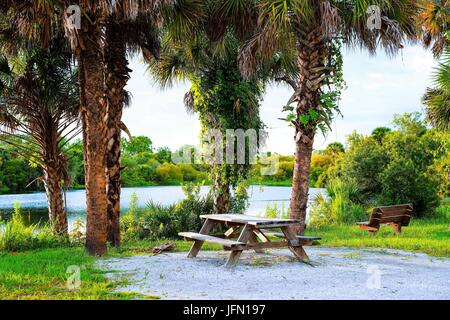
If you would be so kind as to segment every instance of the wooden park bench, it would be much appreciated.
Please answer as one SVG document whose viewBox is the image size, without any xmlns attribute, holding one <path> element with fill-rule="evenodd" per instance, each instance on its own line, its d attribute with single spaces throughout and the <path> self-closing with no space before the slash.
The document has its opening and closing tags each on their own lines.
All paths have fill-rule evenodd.
<svg viewBox="0 0 450 320">
<path fill-rule="evenodd" d="M 401 233 L 401 227 L 408 226 L 412 215 L 413 207 L 411 204 L 404 204 L 402 205 L 386 206 L 382 207 L 374 208 L 371 214 L 369 221 L 365 222 L 359 222 L 358 224 L 362 230 L 366 230 L 370 233 L 376 233 L 379 229 L 381 225 L 386 224 L 390 225 L 395 233 Z"/>
<path fill-rule="evenodd" d="M 182 232 L 178 235 L 194 242 L 188 254 L 189 259 L 196 257 L 204 242 L 209 242 L 219 244 L 231 252 L 226 264 L 227 267 L 233 267 L 238 261 L 243 250 L 254 250 L 260 253 L 265 249 L 288 247 L 299 260 L 305 262 L 309 262 L 309 258 L 302 247 L 312 245 L 313 241 L 321 238 L 315 237 L 297 236 L 292 228 L 300 224 L 297 220 L 287 219 L 275 219 L 263 218 L 238 214 L 216 214 L 214 215 L 200 215 L 205 221 L 199 233 L 187 232 Z M 222 234 L 209 235 L 215 225 L 225 225 L 228 230 Z M 280 241 L 272 241 L 268 236 L 284 239 Z M 273 232 L 266 229 L 281 229 L 282 232 Z M 236 240 L 231 239 L 236 238 Z"/>
</svg>

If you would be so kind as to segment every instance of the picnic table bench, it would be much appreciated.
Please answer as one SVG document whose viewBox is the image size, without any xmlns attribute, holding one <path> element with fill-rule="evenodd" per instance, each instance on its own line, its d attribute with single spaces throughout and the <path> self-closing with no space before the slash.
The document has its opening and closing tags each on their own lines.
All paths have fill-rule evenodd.
<svg viewBox="0 0 450 320">
<path fill-rule="evenodd" d="M 309 258 L 302 246 L 310 246 L 314 240 L 321 239 L 317 237 L 299 236 L 293 231 L 292 227 L 299 225 L 299 221 L 291 219 L 277 219 L 263 218 L 239 214 L 213 214 L 199 216 L 205 220 L 199 233 L 189 232 L 180 232 L 178 235 L 194 242 L 188 254 L 189 259 L 196 257 L 204 242 L 216 243 L 221 245 L 227 250 L 231 252 L 226 264 L 227 267 L 232 267 L 236 265 L 243 250 L 254 250 L 260 253 L 265 249 L 288 247 L 299 260 L 305 262 L 309 262 Z M 209 234 L 216 225 L 225 225 L 228 229 L 222 234 L 209 235 Z M 285 239 L 280 241 L 270 241 L 269 236 Z M 269 229 L 281 229 L 282 232 L 272 232 Z"/>
<path fill-rule="evenodd" d="M 379 229 L 381 224 L 389 224 L 392 228 L 395 233 L 401 233 L 402 226 L 408 226 L 412 215 L 413 207 L 411 204 L 404 204 L 402 205 L 386 206 L 374 208 L 368 221 L 358 223 L 361 229 L 369 231 L 369 233 L 376 233 Z"/>
</svg>

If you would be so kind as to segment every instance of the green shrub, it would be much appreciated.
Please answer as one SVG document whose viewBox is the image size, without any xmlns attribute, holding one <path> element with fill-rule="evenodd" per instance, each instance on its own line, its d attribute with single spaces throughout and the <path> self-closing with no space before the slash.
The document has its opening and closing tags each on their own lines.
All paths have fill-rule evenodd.
<svg viewBox="0 0 450 320">
<path fill-rule="evenodd" d="M 166 206 L 161 204 L 150 201 L 147 203 L 146 207 L 142 213 L 140 226 L 139 231 L 137 235 L 139 239 L 147 239 L 154 240 L 170 238 L 174 238 L 178 232 L 177 228 L 177 224 L 175 220 L 176 216 L 175 205 Z"/>
<path fill-rule="evenodd" d="M 420 119 L 419 115 L 414 113 L 395 117 L 394 123 L 397 127 L 396 131 L 383 130 L 382 134 L 367 137 L 355 133 L 348 137 L 349 150 L 339 158 L 334 166 L 328 172 L 330 181 L 340 180 L 349 185 L 356 183 L 358 190 L 357 198 L 349 198 L 354 203 L 365 207 L 378 206 L 384 206 L 408 203 L 414 204 L 414 217 L 426 217 L 432 215 L 435 209 L 439 205 L 438 194 L 445 195 L 445 176 L 448 172 L 448 167 L 444 164 L 449 152 L 448 136 L 427 128 Z M 335 203 L 336 206 L 344 204 Z M 349 212 L 347 207 L 345 214 Z M 334 200 L 339 202 L 339 198 Z"/>
<path fill-rule="evenodd" d="M 435 209 L 435 210 L 431 216 L 430 215 L 430 219 L 432 219 L 438 222 L 449 223 L 450 226 L 450 205 L 442 205 Z"/>
<path fill-rule="evenodd" d="M 319 193 L 313 201 L 312 207 L 310 213 L 310 219 L 309 224 L 316 226 L 328 225 L 337 223 L 340 224 L 350 224 L 367 219 L 366 208 L 356 202 L 358 198 L 359 192 L 358 186 L 353 182 L 347 182 L 337 179 L 328 184 L 328 198 Z"/>
<path fill-rule="evenodd" d="M 209 214 L 213 212 L 213 200 L 209 195 L 205 196 L 200 195 L 200 186 L 196 186 L 192 184 L 183 185 L 183 188 L 186 198 L 173 205 L 164 205 L 150 201 L 142 211 L 135 218 L 132 214 L 124 215 L 122 219 L 121 225 L 125 239 L 145 239 L 154 240 L 176 238 L 179 232 L 186 231 L 198 231 L 201 227 L 202 222 L 200 218 L 200 214 Z"/>
<path fill-rule="evenodd" d="M 139 208 L 139 204 L 138 197 L 136 192 L 133 192 L 130 197 L 130 201 L 128 215 L 132 217 L 135 220 L 137 220 L 138 212 Z"/>
<path fill-rule="evenodd" d="M 179 167 L 173 164 L 169 163 L 164 163 L 156 169 L 156 173 L 158 177 L 159 181 L 166 183 L 175 183 L 181 181 L 183 177 L 182 172 Z"/>
<path fill-rule="evenodd" d="M 14 202 L 14 210 L 11 218 L 5 225 L 4 229 L 0 233 L 0 250 L 13 252 L 46 247 L 53 247 L 62 244 L 64 240 L 54 235 L 49 227 L 45 226 L 39 230 L 37 225 L 26 226 L 21 215 L 19 202 Z"/>
<path fill-rule="evenodd" d="M 245 182 L 240 182 L 236 187 L 234 190 L 234 194 L 231 196 L 230 201 L 230 206 L 229 211 L 234 213 L 238 213 L 241 214 L 245 212 L 249 205 L 249 196 L 247 190 L 248 190 L 248 186 Z"/>
<path fill-rule="evenodd" d="M 415 217 L 430 216 L 439 204 L 438 191 L 438 183 L 433 175 L 429 175 L 419 174 L 414 163 L 408 159 L 393 159 L 381 174 L 382 192 L 377 203 L 384 205 L 390 205 L 408 203 L 412 203 L 414 208 Z"/>
<path fill-rule="evenodd" d="M 311 209 L 309 212 L 309 220 L 308 225 L 316 227 L 320 227 L 333 224 L 335 221 L 331 207 L 331 203 L 323 194 L 319 193 L 315 197 L 312 202 Z"/>
</svg>

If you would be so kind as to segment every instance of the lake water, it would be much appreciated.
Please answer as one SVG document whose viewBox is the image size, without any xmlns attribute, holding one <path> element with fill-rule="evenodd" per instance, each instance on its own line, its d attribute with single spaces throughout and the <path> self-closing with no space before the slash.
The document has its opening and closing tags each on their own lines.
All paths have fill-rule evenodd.
<svg viewBox="0 0 450 320">
<path fill-rule="evenodd" d="M 36 223 L 40 221 L 47 221 L 47 214 L 45 193 L 33 193 L 29 194 L 0 195 L 0 212 L 6 218 L 12 210 L 15 200 L 19 201 L 23 213 L 28 223 Z M 122 188 L 121 208 L 124 213 L 129 207 L 131 194 L 136 193 L 139 201 L 139 207 L 144 207 L 147 202 L 151 200 L 166 205 L 172 204 L 184 198 L 184 194 L 180 186 L 158 186 L 154 187 Z M 289 206 L 289 202 L 291 191 L 291 187 L 255 186 L 249 187 L 250 205 L 246 213 L 252 215 L 257 215 L 264 214 L 267 204 L 273 207 L 276 203 L 278 211 L 284 206 L 285 211 Z M 67 192 L 67 205 L 69 224 L 70 226 L 78 217 L 85 221 L 86 213 L 86 205 L 85 190 L 74 190 Z M 318 193 L 325 193 L 324 189 L 316 189 L 312 188 L 310 191 L 310 200 L 314 198 Z M 206 194 L 210 188 L 206 186 L 201 189 L 201 194 Z"/>
</svg>

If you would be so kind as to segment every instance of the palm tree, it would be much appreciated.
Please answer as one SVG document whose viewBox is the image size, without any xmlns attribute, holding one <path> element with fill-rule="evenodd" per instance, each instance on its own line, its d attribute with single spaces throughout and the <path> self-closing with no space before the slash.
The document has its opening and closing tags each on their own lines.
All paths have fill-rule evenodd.
<svg viewBox="0 0 450 320">
<path fill-rule="evenodd" d="M 121 149 L 121 131 L 126 130 L 131 140 L 131 135 L 121 121 L 123 108 L 129 104 L 129 96 L 125 89 L 131 71 L 128 67 L 127 53 L 134 54 L 141 50 L 146 61 L 159 56 L 159 36 L 155 24 L 159 19 L 151 13 L 139 14 L 136 18 L 131 20 L 121 16 L 120 9 L 108 19 L 106 27 L 105 55 L 106 65 L 106 81 L 108 105 L 108 140 L 106 161 L 107 197 L 107 238 L 111 245 L 120 246 L 120 213 L 121 169 L 120 165 Z"/>
<path fill-rule="evenodd" d="M 191 81 L 191 87 L 184 97 L 185 106 L 189 112 L 197 112 L 202 126 L 202 137 L 207 139 L 208 130 L 216 130 L 221 132 L 225 138 L 226 129 L 262 129 L 262 123 L 259 117 L 259 102 L 264 88 L 262 80 L 255 77 L 252 81 L 245 81 L 240 74 L 237 63 L 238 41 L 230 31 L 223 43 L 221 54 L 214 54 L 215 48 L 206 37 L 206 33 L 198 33 L 189 40 L 175 41 L 168 32 L 164 37 L 160 60 L 149 65 L 153 77 L 164 87 L 170 86 L 174 81 L 185 79 Z M 236 187 L 238 182 L 246 178 L 249 168 L 248 158 L 245 164 L 238 164 L 212 163 L 211 177 L 213 181 L 212 191 L 216 213 L 228 212 L 230 205 L 230 187 Z M 225 144 L 219 147 L 226 148 Z"/>
<path fill-rule="evenodd" d="M 427 118 L 430 123 L 437 129 L 445 131 L 450 130 L 450 48 L 447 48 L 442 56 L 442 59 L 436 71 L 434 78 L 435 88 L 428 88 L 423 98 L 423 102 L 426 106 Z"/>
<path fill-rule="evenodd" d="M 294 140 L 295 144 L 295 160 L 290 210 L 291 218 L 300 220 L 301 226 L 296 232 L 304 233 L 309 184 L 310 166 L 314 140 L 317 129 L 322 128 L 330 122 L 332 113 L 337 109 L 336 101 L 341 89 L 336 84 L 342 84 L 341 60 L 336 52 L 340 50 L 338 42 L 343 42 L 350 47 L 364 48 L 374 55 L 378 47 L 384 48 L 389 54 L 393 54 L 403 47 L 402 42 L 406 39 L 413 39 L 417 36 L 415 20 L 420 11 L 419 3 L 414 0 L 352 0 L 348 1 L 332 0 L 303 1 L 297 0 L 260 0 L 257 6 L 259 32 L 247 42 L 240 55 L 241 69 L 244 75 L 249 76 L 257 70 L 261 62 L 273 57 L 281 45 L 296 49 L 299 72 L 297 77 L 288 81 L 294 92 L 286 109 L 293 111 L 287 119 L 295 128 Z M 332 84 L 331 89 L 327 89 L 327 84 Z M 230 0 L 229 4 L 237 2 Z M 295 107 L 289 107 L 295 102 Z"/>
<path fill-rule="evenodd" d="M 436 128 L 440 130 L 450 130 L 450 46 L 450 1 L 446 0 L 438 1 L 424 0 L 424 9 L 419 18 L 419 25 L 423 32 L 423 41 L 426 46 L 431 47 L 436 58 L 442 57 L 434 77 L 434 88 L 428 88 L 423 98 L 423 102 L 426 106 L 427 116 L 429 122 Z"/>
<path fill-rule="evenodd" d="M 76 70 L 71 63 L 68 51 L 64 51 L 64 42 L 54 40 L 48 49 L 36 49 L 25 54 L 25 65 L 23 73 L 17 74 L 4 56 L 1 65 L 0 78 L 4 79 L 2 89 L 0 93 L 0 139 L 16 147 L 17 152 L 42 168 L 44 174 L 41 178 L 45 187 L 47 199 L 50 223 L 55 233 L 67 237 L 68 231 L 67 216 L 63 199 L 63 189 L 70 184 L 70 180 L 67 166 L 69 161 L 63 150 L 68 141 L 79 133 L 79 129 L 77 125 L 79 101 Z M 16 134 L 25 135 L 25 139 L 15 139 Z"/>
<path fill-rule="evenodd" d="M 80 92 L 80 111 L 83 130 L 87 212 L 86 235 L 86 250 L 93 255 L 100 255 L 106 252 L 107 226 L 106 167 L 107 137 L 107 105 L 105 79 L 106 70 L 104 52 L 105 24 L 110 14 L 116 10 L 115 2 L 104 0 L 96 1 L 90 0 L 68 1 L 63 0 L 51 1 L 21 1 L 9 0 L 3 2 L 0 8 L 4 14 L 8 14 L 8 23 L 14 26 L 17 31 L 27 39 L 47 45 L 55 32 L 64 28 L 66 35 L 78 64 Z M 71 5 L 78 5 L 82 14 L 80 29 L 75 28 L 67 17 L 66 10 Z M 132 3 L 127 2 L 130 6 L 124 6 L 126 16 L 131 16 L 141 9 L 137 2 Z M 143 5 L 152 5 L 154 1 L 139 1 Z"/>
<path fill-rule="evenodd" d="M 185 23 L 189 24 L 190 15 L 182 12 L 177 17 L 180 8 L 187 8 L 181 4 L 196 2 L 196 0 L 133 0 L 124 2 L 105 0 L 76 0 L 34 1 L 4 0 L 0 5 L 0 12 L 7 15 L 7 24 L 15 26 L 17 32 L 24 36 L 27 40 L 47 44 L 55 32 L 63 28 L 78 64 L 80 93 L 80 111 L 83 128 L 87 212 L 86 249 L 91 255 L 100 255 L 106 252 L 107 230 L 108 222 L 107 218 L 106 163 L 108 139 L 107 118 L 108 111 L 107 92 L 111 89 L 106 86 L 105 36 L 105 31 L 109 17 L 117 12 L 125 19 L 133 19 L 140 13 L 153 12 L 158 16 L 169 16 L 178 20 L 181 31 L 184 27 Z M 67 16 L 66 9 L 72 5 L 78 5 L 81 13 L 81 29 L 74 28 Z M 166 12 L 167 8 L 173 8 L 177 9 Z M 195 11 L 189 13 L 196 15 Z M 123 94 L 119 90 L 117 94 Z"/>
</svg>

